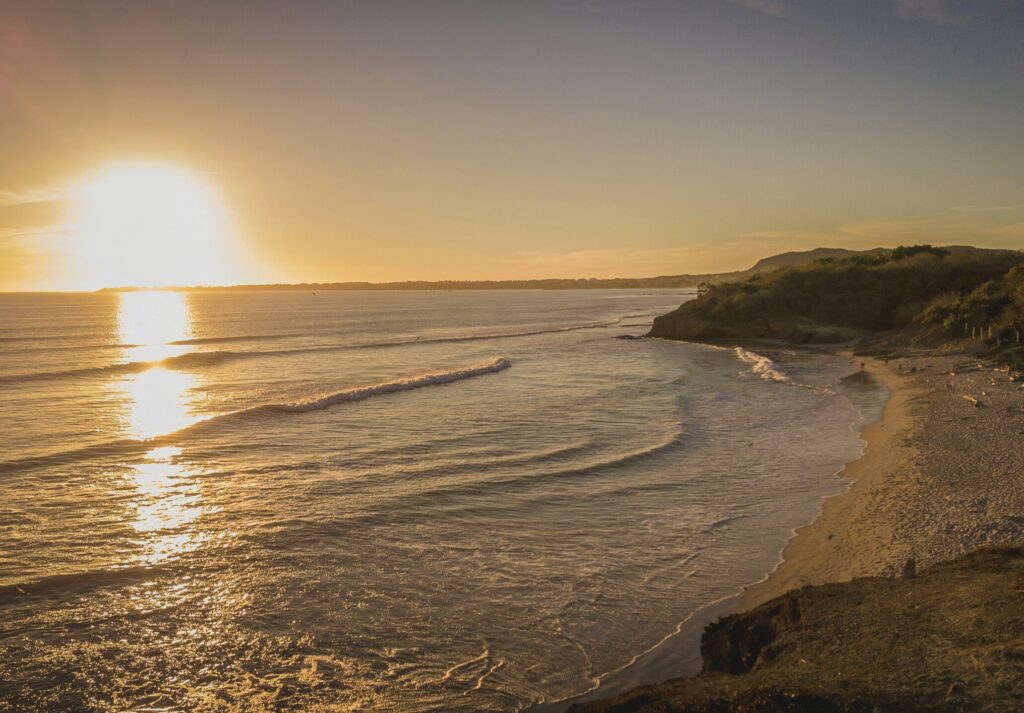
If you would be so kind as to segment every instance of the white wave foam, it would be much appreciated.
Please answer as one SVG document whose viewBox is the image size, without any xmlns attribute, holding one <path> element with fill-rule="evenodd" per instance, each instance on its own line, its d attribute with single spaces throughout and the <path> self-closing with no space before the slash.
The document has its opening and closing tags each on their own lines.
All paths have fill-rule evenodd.
<svg viewBox="0 0 1024 713">
<path fill-rule="evenodd" d="M 152 447 L 157 444 L 173 442 L 176 437 L 192 432 L 198 432 L 222 422 L 232 422 L 254 414 L 270 412 L 299 413 L 323 409 L 338 403 L 357 401 L 379 395 L 411 390 L 427 386 L 442 385 L 481 375 L 498 372 L 510 367 L 512 362 L 501 356 L 491 361 L 448 371 L 434 372 L 364 387 L 360 387 L 330 394 L 305 402 L 286 404 L 266 404 L 236 411 L 203 417 L 194 423 L 181 429 L 145 439 L 126 439 L 11 461 L 0 461 L 0 475 L 22 470 L 95 458 Z"/>
<path fill-rule="evenodd" d="M 357 401 L 383 394 L 412 390 L 423 387 L 446 384 L 482 375 L 501 371 L 511 367 L 511 362 L 505 358 L 500 357 L 488 362 L 447 371 L 434 372 L 369 386 L 356 388 L 330 394 L 305 402 L 289 404 L 272 404 L 256 408 L 263 410 L 271 410 L 289 412 L 308 412 L 322 409 L 339 403 Z"/>
<path fill-rule="evenodd" d="M 769 358 L 747 350 L 741 347 L 735 347 L 735 352 L 738 358 L 746 363 L 751 364 L 752 371 L 764 379 L 787 383 L 793 383 L 789 376 L 779 369 L 775 363 Z"/>
</svg>

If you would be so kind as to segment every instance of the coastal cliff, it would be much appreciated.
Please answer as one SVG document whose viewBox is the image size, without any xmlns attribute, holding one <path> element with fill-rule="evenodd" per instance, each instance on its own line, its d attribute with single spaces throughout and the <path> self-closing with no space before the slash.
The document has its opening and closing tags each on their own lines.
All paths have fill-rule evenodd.
<svg viewBox="0 0 1024 713">
<path fill-rule="evenodd" d="M 690 341 L 761 338 L 779 339 L 797 343 L 837 343 L 876 333 L 912 328 L 963 335 L 965 330 L 996 329 L 996 335 L 1015 340 L 1024 328 L 1024 294 L 1021 290 L 1021 252 L 960 247 L 936 248 L 924 244 L 838 258 L 824 258 L 805 265 L 784 267 L 740 281 L 704 284 L 699 297 L 654 320 L 649 336 Z"/>
<path fill-rule="evenodd" d="M 821 517 L 790 541 L 778 570 L 742 595 L 739 612 L 706 627 L 702 640 L 703 673 L 572 706 L 579 713 L 676 712 L 769 713 L 965 711 L 1024 711 L 1024 474 L 1024 386 L 1017 371 L 1024 365 L 1024 273 L 1019 252 L 919 246 L 780 269 L 739 283 L 706 285 L 698 298 L 655 320 L 649 337 L 710 342 L 765 338 L 800 343 L 831 343 L 860 337 L 859 351 L 887 358 L 858 357 L 892 392 L 884 420 L 865 430 L 866 454 L 843 473 L 854 482 L 848 493 L 826 501 Z"/>
<path fill-rule="evenodd" d="M 699 676 L 637 689 L 613 699 L 574 706 L 576 713 L 680 712 L 792 713 L 874 711 L 910 713 L 916 711 L 1007 711 L 1024 707 L 1024 548 L 989 548 L 915 573 L 911 566 L 901 578 L 868 577 L 841 584 L 827 584 L 795 590 L 746 612 L 729 616 L 707 627 L 702 640 L 703 671 Z"/>
</svg>

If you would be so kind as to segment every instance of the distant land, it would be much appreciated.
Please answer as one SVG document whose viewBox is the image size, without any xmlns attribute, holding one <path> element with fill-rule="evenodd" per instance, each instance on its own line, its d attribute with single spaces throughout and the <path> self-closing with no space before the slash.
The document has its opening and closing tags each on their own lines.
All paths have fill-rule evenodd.
<svg viewBox="0 0 1024 713">
<path fill-rule="evenodd" d="M 689 288 L 694 288 L 705 282 L 726 282 L 737 281 L 784 267 L 801 266 L 823 259 L 836 259 L 859 255 L 871 255 L 886 251 L 881 248 L 862 251 L 823 247 L 805 251 L 788 252 L 761 259 L 752 267 L 745 270 L 721 273 L 689 274 L 640 278 L 601 278 L 510 280 L 460 280 L 387 282 L 383 283 L 361 282 L 306 283 L 294 284 L 255 284 L 231 286 L 168 286 L 159 289 L 179 291 L 252 291 L 429 290 L 543 289 L 548 290 L 588 289 Z M 101 289 L 100 292 L 142 291 L 155 288 L 127 286 Z"/>
</svg>

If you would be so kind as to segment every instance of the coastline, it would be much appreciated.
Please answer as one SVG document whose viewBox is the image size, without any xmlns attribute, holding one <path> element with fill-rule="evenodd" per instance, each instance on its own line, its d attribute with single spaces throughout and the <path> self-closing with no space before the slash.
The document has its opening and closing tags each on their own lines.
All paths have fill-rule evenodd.
<svg viewBox="0 0 1024 713">
<path fill-rule="evenodd" d="M 1024 651 L 1018 647 L 1024 624 L 1019 614 L 1024 598 L 1019 586 L 1024 550 L 1024 474 L 1024 385 L 1011 378 L 1006 368 L 969 350 L 894 353 L 889 364 L 873 358 L 855 356 L 891 392 L 881 418 L 863 429 L 864 453 L 839 474 L 853 482 L 846 491 L 825 500 L 818 517 L 791 537 L 774 572 L 749 587 L 722 612 L 727 616 L 705 629 L 701 647 L 703 670 L 697 677 L 678 669 L 674 677 L 572 707 L 577 711 L 820 710 L 1006 710 L 1009 701 L 1024 701 Z M 976 614 L 987 610 L 984 626 Z M 797 698 L 805 708 L 791 708 Z"/>
<path fill-rule="evenodd" d="M 861 435 L 866 447 L 860 458 L 846 465 L 838 477 L 850 480 L 851 484 L 847 491 L 825 499 L 817 519 L 796 531 L 783 550 L 779 564 L 765 579 L 752 585 L 740 596 L 736 610 L 745 611 L 799 587 L 834 582 L 841 582 L 860 577 L 880 574 L 903 564 L 909 555 L 906 549 L 895 544 L 891 524 L 877 516 L 877 505 L 893 487 L 901 487 L 901 479 L 914 465 L 914 448 L 908 437 L 914 424 L 908 407 L 917 390 L 895 367 L 876 358 L 858 357 L 865 365 L 865 371 L 887 388 L 889 393 L 881 418 L 867 425 Z"/>
<path fill-rule="evenodd" d="M 1018 545 L 1024 538 L 1024 450 L 1024 385 L 1011 379 L 1005 367 L 969 351 L 935 351 L 893 356 L 889 365 L 876 358 L 858 357 L 891 392 L 882 419 L 868 426 L 862 436 L 866 442 L 864 454 L 841 474 L 855 481 L 846 492 L 825 501 L 820 516 L 791 539 L 775 572 L 745 592 L 740 610 L 748 610 L 796 588 L 872 576 L 898 576 L 911 558 L 918 568 L 948 561 L 983 547 Z"/>
<path fill-rule="evenodd" d="M 880 552 L 871 557 L 855 556 L 848 561 L 835 562 L 836 544 L 851 551 L 860 545 L 856 538 L 866 536 L 861 530 L 870 530 L 873 524 L 865 520 L 852 527 L 843 521 L 849 497 L 860 501 L 859 512 L 882 491 L 884 479 L 876 474 L 878 466 L 893 456 L 899 440 L 910 424 L 906 405 L 912 391 L 895 368 L 878 359 L 856 356 L 848 350 L 818 349 L 848 359 L 853 370 L 859 362 L 865 362 L 865 371 L 889 390 L 880 418 L 867 424 L 859 436 L 866 444 L 860 457 L 846 464 L 834 477 L 850 481 L 850 487 L 840 493 L 824 498 L 817 516 L 809 523 L 795 530 L 781 552 L 778 564 L 760 580 L 724 597 L 701 606 L 680 623 L 672 633 L 619 669 L 604 675 L 597 687 L 565 699 L 535 704 L 524 709 L 530 713 L 558 713 L 626 694 L 633 690 L 678 678 L 692 678 L 701 673 L 702 657 L 700 648 L 702 636 L 707 627 L 723 617 L 749 610 L 792 589 L 809 584 L 846 580 L 874 573 L 879 561 L 889 565 L 896 561 Z M 779 347 L 754 340 L 735 344 L 756 352 L 772 354 Z M 841 539 L 834 537 L 832 531 L 842 528 L 846 536 Z M 706 342 L 706 346 L 721 347 L 717 342 Z M 815 537 L 818 525 L 824 533 Z"/>
</svg>

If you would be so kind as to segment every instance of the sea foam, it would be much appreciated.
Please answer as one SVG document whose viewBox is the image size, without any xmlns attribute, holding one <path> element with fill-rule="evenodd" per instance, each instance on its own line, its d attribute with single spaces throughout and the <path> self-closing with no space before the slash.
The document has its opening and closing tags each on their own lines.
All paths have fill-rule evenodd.
<svg viewBox="0 0 1024 713">
<path fill-rule="evenodd" d="M 511 366 L 511 362 L 503 356 L 488 362 L 446 371 L 433 372 L 368 386 L 350 389 L 325 395 L 309 401 L 286 404 L 271 404 L 258 407 L 254 410 L 268 410 L 288 412 L 305 412 L 323 409 L 339 403 L 357 401 L 378 395 L 411 390 L 429 386 L 446 384 L 477 376 L 503 371 Z"/>
<path fill-rule="evenodd" d="M 265 413 L 301 413 L 320 410 L 338 404 L 363 400 L 376 396 L 447 384 L 478 376 L 499 372 L 511 367 L 511 362 L 502 356 L 490 361 L 444 371 L 437 371 L 331 393 L 305 401 L 293 403 L 271 403 L 206 417 L 182 429 L 145 439 L 123 439 L 22 459 L 0 462 L 0 474 L 5 474 L 147 449 L 160 444 L 171 443 L 177 438 L 191 432 L 199 432 L 221 423 L 232 422 Z"/>
<path fill-rule="evenodd" d="M 775 363 L 769 358 L 747 350 L 741 347 L 735 347 L 735 352 L 738 358 L 746 363 L 750 364 L 752 371 L 764 379 L 787 383 L 793 383 L 789 376 L 779 369 Z"/>
</svg>

